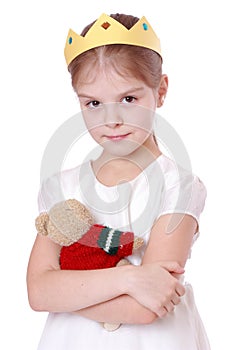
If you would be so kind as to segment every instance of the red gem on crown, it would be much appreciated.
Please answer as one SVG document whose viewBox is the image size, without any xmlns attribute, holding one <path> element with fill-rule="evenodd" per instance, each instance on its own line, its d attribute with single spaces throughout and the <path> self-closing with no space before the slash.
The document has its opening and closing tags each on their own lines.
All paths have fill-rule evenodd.
<svg viewBox="0 0 233 350">
<path fill-rule="evenodd" d="M 106 30 L 107 29 L 112 25 L 108 22 L 104 22 L 101 26 Z"/>
</svg>

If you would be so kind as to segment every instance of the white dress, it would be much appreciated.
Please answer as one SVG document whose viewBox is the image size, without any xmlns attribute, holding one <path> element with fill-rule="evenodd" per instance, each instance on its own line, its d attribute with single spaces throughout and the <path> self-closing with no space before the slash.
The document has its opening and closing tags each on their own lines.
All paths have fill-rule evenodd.
<svg viewBox="0 0 233 350">
<path fill-rule="evenodd" d="M 167 213 L 186 213 L 191 215 L 199 222 L 199 218 L 204 206 L 206 195 L 205 187 L 198 177 L 180 168 L 171 160 L 162 154 L 133 180 L 127 183 L 123 183 L 113 187 L 108 187 L 100 183 L 94 175 L 90 161 L 73 169 L 63 171 L 47 180 L 42 186 L 39 197 L 39 211 L 45 211 L 59 201 L 71 198 L 76 198 L 85 204 L 92 212 L 98 223 L 125 230 L 131 229 L 136 235 L 143 237 L 146 245 L 140 251 L 129 257 L 130 262 L 136 265 L 140 264 L 148 241 L 152 224 L 158 217 Z M 124 324 L 114 332 L 107 332 L 100 323 L 82 317 L 76 314 L 66 313 L 49 313 L 37 350 L 101 350 L 106 349 L 117 350 L 121 349 L 128 350 L 210 350 L 209 342 L 195 303 L 192 287 L 189 283 L 185 282 L 186 292 L 181 302 L 175 309 L 175 311 L 149 325 L 130 325 Z M 172 235 L 172 225 L 167 233 Z"/>
</svg>

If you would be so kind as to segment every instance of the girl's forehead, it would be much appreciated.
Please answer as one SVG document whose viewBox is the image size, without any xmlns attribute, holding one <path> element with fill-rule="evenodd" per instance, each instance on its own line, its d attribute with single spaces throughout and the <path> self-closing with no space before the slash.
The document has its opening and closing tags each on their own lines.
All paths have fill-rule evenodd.
<svg viewBox="0 0 233 350">
<path fill-rule="evenodd" d="M 117 86 L 126 86 L 133 85 L 135 86 L 143 84 L 143 81 L 142 81 L 138 79 L 129 72 L 122 72 L 122 73 L 115 70 L 114 68 L 110 67 L 99 67 L 96 69 L 85 69 L 77 84 L 77 88 L 88 88 L 88 87 L 93 89 L 93 86 L 102 85 L 112 85 L 112 87 Z"/>
</svg>

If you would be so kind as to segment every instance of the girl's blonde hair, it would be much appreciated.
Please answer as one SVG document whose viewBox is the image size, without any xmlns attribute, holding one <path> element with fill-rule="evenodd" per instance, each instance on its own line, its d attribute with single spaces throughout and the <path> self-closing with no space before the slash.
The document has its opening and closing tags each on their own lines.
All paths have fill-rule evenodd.
<svg viewBox="0 0 233 350">
<path fill-rule="evenodd" d="M 94 48 L 85 52 L 78 56 L 69 64 L 68 69 L 71 75 L 72 85 L 74 89 L 77 85 L 87 81 L 89 74 L 93 77 L 93 71 L 97 71 L 102 67 L 106 69 L 108 67 L 114 68 L 117 73 L 124 77 L 128 75 L 143 81 L 147 85 L 152 88 L 157 88 L 160 82 L 162 73 L 162 60 L 160 55 L 150 49 L 131 45 L 119 44 L 112 44 Z M 131 15 L 120 14 L 111 14 L 110 16 L 129 29 L 140 19 Z M 81 35 L 85 36 L 88 31 L 95 22 L 95 21 L 83 28 Z"/>
</svg>

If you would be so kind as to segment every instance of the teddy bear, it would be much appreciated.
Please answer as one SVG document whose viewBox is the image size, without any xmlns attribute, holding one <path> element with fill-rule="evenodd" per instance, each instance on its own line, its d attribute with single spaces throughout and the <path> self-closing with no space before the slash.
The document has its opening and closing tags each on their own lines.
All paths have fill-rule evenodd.
<svg viewBox="0 0 233 350">
<path fill-rule="evenodd" d="M 141 247 L 144 243 L 142 238 L 135 236 L 133 232 L 127 231 L 123 231 L 106 226 L 97 224 L 93 216 L 86 206 L 76 199 L 69 199 L 57 203 L 47 212 L 43 212 L 36 218 L 35 222 L 36 228 L 39 234 L 47 236 L 53 241 L 61 246 L 60 257 L 60 268 L 64 270 L 80 270 L 101 269 L 124 265 L 130 263 L 125 258 Z M 104 328 L 109 331 L 113 331 L 121 326 L 118 324 L 114 324 L 104 323 Z"/>
</svg>

